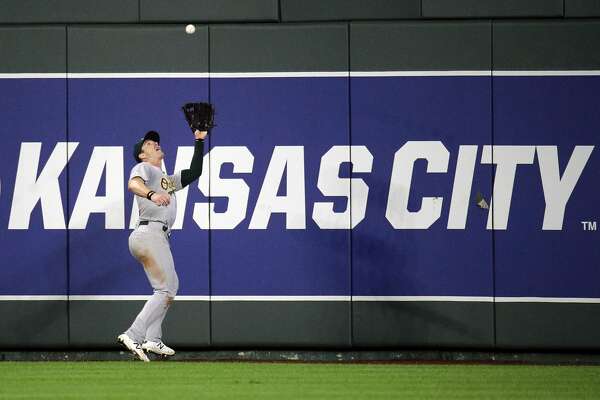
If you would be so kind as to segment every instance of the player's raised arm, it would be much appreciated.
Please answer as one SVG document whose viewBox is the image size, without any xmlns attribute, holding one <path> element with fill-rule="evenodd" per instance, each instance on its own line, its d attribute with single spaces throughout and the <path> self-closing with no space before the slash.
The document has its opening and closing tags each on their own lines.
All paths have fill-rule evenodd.
<svg viewBox="0 0 600 400">
<path fill-rule="evenodd" d="M 194 148 L 194 152 L 191 163 L 190 168 L 181 171 L 181 187 L 184 187 L 199 178 L 202 172 L 204 144 L 204 140 L 210 129 L 214 127 L 214 117 L 215 111 L 213 106 L 209 103 L 188 103 L 181 107 L 190 128 L 194 134 L 196 140 Z"/>
<path fill-rule="evenodd" d="M 191 163 L 189 169 L 181 170 L 181 184 L 183 188 L 188 185 L 192 182 L 199 178 L 202 173 L 203 162 L 204 144 L 204 139 L 208 133 L 207 131 L 202 131 L 196 130 L 194 133 L 196 140 L 195 139 L 194 151 Z"/>
</svg>

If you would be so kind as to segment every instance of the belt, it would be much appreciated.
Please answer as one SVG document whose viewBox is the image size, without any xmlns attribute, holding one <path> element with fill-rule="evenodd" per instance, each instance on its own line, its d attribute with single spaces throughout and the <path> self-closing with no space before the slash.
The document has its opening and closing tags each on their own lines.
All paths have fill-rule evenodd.
<svg viewBox="0 0 600 400">
<path fill-rule="evenodd" d="M 149 225 L 150 222 L 155 222 L 163 224 L 162 229 L 165 233 L 166 232 L 168 231 L 168 227 L 162 222 L 160 221 L 156 221 L 142 220 L 140 221 L 139 221 L 138 225 L 142 226 L 143 225 Z"/>
</svg>

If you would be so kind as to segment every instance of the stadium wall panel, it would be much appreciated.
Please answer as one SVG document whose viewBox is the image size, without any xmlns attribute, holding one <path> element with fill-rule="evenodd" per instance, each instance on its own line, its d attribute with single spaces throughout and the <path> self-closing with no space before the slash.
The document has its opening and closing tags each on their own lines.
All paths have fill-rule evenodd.
<svg viewBox="0 0 600 400">
<path fill-rule="evenodd" d="M 565 17 L 600 17 L 600 3 L 594 0 L 565 0 Z"/>
<path fill-rule="evenodd" d="M 93 301 L 72 302 L 70 318 L 71 344 L 77 346 L 105 346 L 116 339 L 107 335 L 107 324 L 90 335 L 88 328 L 102 324 L 98 316 L 105 315 L 113 328 L 113 334 L 126 330 L 137 313 L 127 301 L 96 301 L 94 296 L 126 296 L 145 295 L 152 292 L 141 267 L 128 252 L 128 237 L 136 220 L 132 196 L 123 194 L 131 169 L 135 163 L 131 151 L 133 144 L 150 129 L 162 133 L 161 145 L 166 153 L 165 170 L 172 174 L 182 157 L 188 157 L 186 169 L 190 162 L 193 137 L 182 116 L 181 106 L 188 101 L 208 101 L 208 27 L 199 28 L 194 35 L 188 35 L 179 27 L 162 25 L 158 26 L 91 26 L 69 28 L 69 142 L 76 148 L 68 165 L 70 205 L 69 255 L 70 265 L 69 295 L 87 298 Z M 209 297 L 209 249 L 208 230 L 199 230 L 190 217 L 174 230 L 171 246 L 181 284 L 178 295 Z M 181 312 L 175 311 L 171 319 L 175 326 L 186 326 L 180 333 L 172 332 L 172 341 L 190 345 L 194 336 L 198 345 L 208 344 L 210 336 L 208 304 L 201 302 L 180 304 L 172 308 L 191 312 L 181 320 Z M 178 193 L 179 207 L 190 216 L 194 202 L 203 197 L 201 191 L 193 187 Z M 91 191 L 83 190 L 84 182 L 96 182 L 99 187 Z M 125 310 L 129 312 L 129 323 L 123 323 Z M 102 207 L 112 209 L 109 214 L 93 207 Z"/>
<path fill-rule="evenodd" d="M 508 22 L 494 22 L 494 143 L 500 146 L 521 146 L 522 162 L 516 170 L 509 218 L 504 229 L 495 229 L 495 251 L 497 311 L 497 346 L 503 348 L 569 348 L 596 347 L 595 340 L 599 324 L 597 299 L 600 295 L 597 283 L 599 277 L 595 262 L 600 256 L 596 231 L 585 226 L 586 221 L 597 221 L 599 194 L 597 187 L 598 157 L 596 153 L 600 120 L 598 104 L 600 59 L 594 50 L 600 43 L 600 23 L 594 21 L 576 22 Z M 558 176 L 573 185 L 564 209 L 564 215 L 556 214 L 552 207 L 551 179 L 557 182 Z M 539 304 L 539 299 L 554 299 L 567 304 Z M 510 71 L 518 71 L 517 77 Z M 495 153 L 497 159 L 504 156 Z"/>
<path fill-rule="evenodd" d="M 35 0 L 3 0 L 0 10 L 0 23 L 12 24 L 51 23 L 111 23 L 138 22 L 138 0 L 48 0 L 41 1 Z"/>
<path fill-rule="evenodd" d="M 563 0 L 530 0 L 526 1 L 514 0 L 422 0 L 422 17 L 427 18 L 495 18 L 518 17 L 563 17 Z"/>
<path fill-rule="evenodd" d="M 585 350 L 595 350 L 599 349 L 598 340 L 600 333 L 600 322 L 597 316 L 600 306 L 597 302 L 591 303 L 555 303 L 526 301 L 521 303 L 496 303 L 497 329 L 497 348 L 505 350 L 557 350 L 562 351 Z"/>
<path fill-rule="evenodd" d="M 322 157 L 333 146 L 338 146 L 349 162 L 349 122 L 347 28 L 344 24 L 284 26 L 211 26 L 211 100 L 224 117 L 211 139 L 213 148 L 221 147 L 224 153 L 235 145 L 245 156 L 237 161 L 238 166 L 221 168 L 221 161 L 211 157 L 211 189 L 223 185 L 215 179 L 243 179 L 246 192 L 244 214 L 230 230 L 218 215 L 211 218 L 211 296 L 225 296 L 235 298 L 230 302 L 214 302 L 212 313 L 213 342 L 220 345 L 269 344 L 295 346 L 308 344 L 346 346 L 350 345 L 350 251 L 349 216 L 342 220 L 339 229 L 320 229 L 312 217 L 314 203 L 327 201 L 327 197 L 317 188 Z M 240 302 L 234 300 L 239 296 L 346 296 L 349 301 L 313 303 L 309 302 Z M 225 198 L 222 188 L 211 192 L 216 212 L 227 213 L 235 201 Z M 276 211 L 273 195 L 294 199 L 293 204 Z M 348 207 L 347 197 L 336 200 L 335 207 L 343 210 Z M 264 209 L 275 211 L 264 219 Z M 294 78 L 285 72 L 300 72 Z M 349 182 L 343 184 L 349 193 Z M 321 72 L 328 76 L 313 76 Z M 337 170 L 325 171 L 337 175 Z"/>
<path fill-rule="evenodd" d="M 0 149 L 0 157 L 6 165 L 0 175 L 0 220 L 3 228 L 0 232 L 0 240 L 3 254 L 0 271 L 0 301 L 0 315 L 4 328 L 0 333 L 0 345 L 20 348 L 65 346 L 68 342 L 68 328 L 67 299 L 68 289 L 67 234 L 64 223 L 67 206 L 66 187 L 66 173 L 55 173 L 55 186 L 43 188 L 35 185 L 35 177 L 24 171 L 35 169 L 37 160 L 41 158 L 44 164 L 52 156 L 54 166 L 64 165 L 67 157 L 66 146 L 56 144 L 66 141 L 66 40 L 65 27 L 4 27 L 0 28 L 0 76 L 12 76 L 17 72 L 26 75 L 46 73 L 49 79 L 0 79 L 0 114 L 2 121 L 0 132 L 3 144 Z M 50 217 L 43 223 L 39 205 L 30 213 L 33 204 L 26 200 L 32 191 L 45 191 L 48 195 L 44 206 Z M 38 301 L 41 296 L 52 301 Z M 19 180 L 16 176 L 18 170 L 22 171 Z M 27 298 L 35 300 L 19 301 Z"/>
<path fill-rule="evenodd" d="M 5 255 L 0 270 L 0 316 L 9 328 L 0 333 L 0 348 L 112 348 L 115 336 L 127 327 L 151 290 L 141 268 L 129 253 L 126 240 L 135 221 L 133 198 L 125 186 L 133 161 L 130 147 L 150 128 L 162 132 L 166 172 L 188 167 L 192 141 L 179 107 L 187 101 L 212 101 L 217 107 L 217 127 L 209 137 L 202 179 L 177 195 L 180 209 L 171 244 L 180 281 L 180 297 L 165 320 L 165 341 L 178 347 L 384 347 L 536 349 L 595 349 L 598 326 L 597 221 L 596 158 L 599 122 L 599 22 L 591 19 L 563 21 L 456 21 L 259 24 L 197 26 L 196 34 L 186 35 L 181 25 L 0 26 L 0 105 L 3 170 L 0 174 L 0 237 Z M 34 204 L 37 178 L 46 182 L 44 200 Z M 562 215 L 557 202 L 562 192 L 566 196 Z"/>
<path fill-rule="evenodd" d="M 365 347 L 435 348 L 494 348 L 494 336 L 492 306 L 492 302 L 462 301 L 367 301 L 353 300 L 353 345 L 360 348 Z"/>
<path fill-rule="evenodd" d="M 508 21 L 494 21 L 494 46 L 493 51 L 494 69 L 498 71 L 507 70 L 538 70 L 542 71 L 565 70 L 597 70 L 600 63 L 600 55 L 596 50 L 600 41 L 598 31 L 600 23 L 596 20 L 539 21 L 531 21 L 523 22 L 506 20 Z"/>
<path fill-rule="evenodd" d="M 69 307 L 71 320 L 70 331 L 71 338 L 70 347 L 80 349 L 115 348 L 116 336 L 127 329 L 144 305 L 144 300 L 72 300 Z M 177 301 L 171 307 L 163 325 L 163 341 L 177 348 L 189 348 L 208 347 L 210 343 L 210 332 L 208 324 L 208 316 L 210 312 L 210 305 L 208 301 Z"/>
<path fill-rule="evenodd" d="M 212 344 L 216 347 L 255 347 L 350 348 L 349 301 L 237 301 L 212 301 Z"/>
<path fill-rule="evenodd" d="M 352 231 L 352 300 L 363 298 L 376 300 L 353 305 L 353 339 L 362 345 L 428 346 L 437 340 L 437 345 L 478 346 L 493 344 L 493 305 L 491 301 L 469 306 L 461 304 L 414 303 L 417 299 L 437 296 L 493 298 L 492 234 L 484 228 L 487 213 L 468 207 L 460 228 L 448 229 L 453 224 L 448 212 L 456 180 L 453 173 L 459 174 L 459 157 L 469 144 L 473 155 L 479 154 L 483 145 L 491 143 L 491 31 L 489 23 L 463 23 L 449 22 L 420 24 L 404 23 L 357 23 L 351 25 L 351 142 L 353 146 L 364 146 L 374 154 L 371 174 L 352 174 L 363 180 L 369 188 L 365 217 Z M 479 191 L 485 196 L 490 195 L 491 177 L 489 166 L 478 166 L 472 172 L 470 192 Z M 478 71 L 460 77 L 456 70 Z M 392 303 L 386 300 L 395 297 L 409 302 Z M 447 310 L 447 320 L 441 321 L 442 310 Z M 472 193 L 467 193 L 464 201 L 469 202 Z M 430 222 L 415 222 L 424 217 Z M 373 47 L 372 43 L 386 43 Z"/>
<path fill-rule="evenodd" d="M 378 0 L 366 2 L 359 0 L 285 0 L 281 0 L 281 19 L 286 22 L 299 21 L 371 20 L 386 19 L 411 19 L 420 18 L 421 0 L 404 0 L 400 1 L 392 0 Z"/>
<path fill-rule="evenodd" d="M 140 18 L 142 22 L 192 22 L 255 21 L 279 21 L 279 8 L 278 0 L 246 0 L 242 1 L 230 0 L 173 0 L 166 2 L 159 0 L 140 0 Z"/>
<path fill-rule="evenodd" d="M 350 24 L 350 40 L 351 72 L 380 71 L 462 71 L 468 70 L 485 71 L 491 70 L 491 47 L 491 22 L 428 21 L 422 22 L 411 21 L 407 22 L 358 22 Z"/>
</svg>

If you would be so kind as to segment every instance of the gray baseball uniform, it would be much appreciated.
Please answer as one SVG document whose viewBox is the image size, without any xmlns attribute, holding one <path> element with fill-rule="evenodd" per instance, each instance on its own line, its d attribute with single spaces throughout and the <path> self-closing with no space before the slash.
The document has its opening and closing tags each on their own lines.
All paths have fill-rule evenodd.
<svg viewBox="0 0 600 400">
<path fill-rule="evenodd" d="M 162 335 L 162 324 L 171 300 L 176 296 L 179 284 L 169 244 L 170 229 L 175 220 L 177 209 L 176 198 L 174 193 L 182 188 L 181 172 L 171 175 L 166 175 L 161 169 L 146 162 L 141 162 L 134 166 L 130 175 L 130 180 L 136 177 L 142 178 L 146 186 L 157 193 L 167 193 L 171 195 L 169 206 L 159 206 L 150 200 L 140 196 L 135 196 L 139 210 L 139 220 L 135 229 L 129 237 L 129 249 L 132 255 L 143 264 L 146 275 L 154 290 L 153 294 L 126 333 L 136 342 L 141 343 L 146 340 L 160 343 Z"/>
</svg>

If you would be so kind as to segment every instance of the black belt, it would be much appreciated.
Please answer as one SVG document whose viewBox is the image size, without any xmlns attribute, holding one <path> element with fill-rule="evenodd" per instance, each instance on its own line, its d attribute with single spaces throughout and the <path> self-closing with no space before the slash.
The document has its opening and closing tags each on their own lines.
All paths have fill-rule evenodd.
<svg viewBox="0 0 600 400">
<path fill-rule="evenodd" d="M 162 223 L 161 221 L 156 221 L 142 220 L 141 222 L 140 220 L 138 225 L 147 225 L 151 222 L 157 222 Z M 166 232 L 168 229 L 168 227 L 163 223 L 163 225 L 162 230 Z"/>
</svg>

